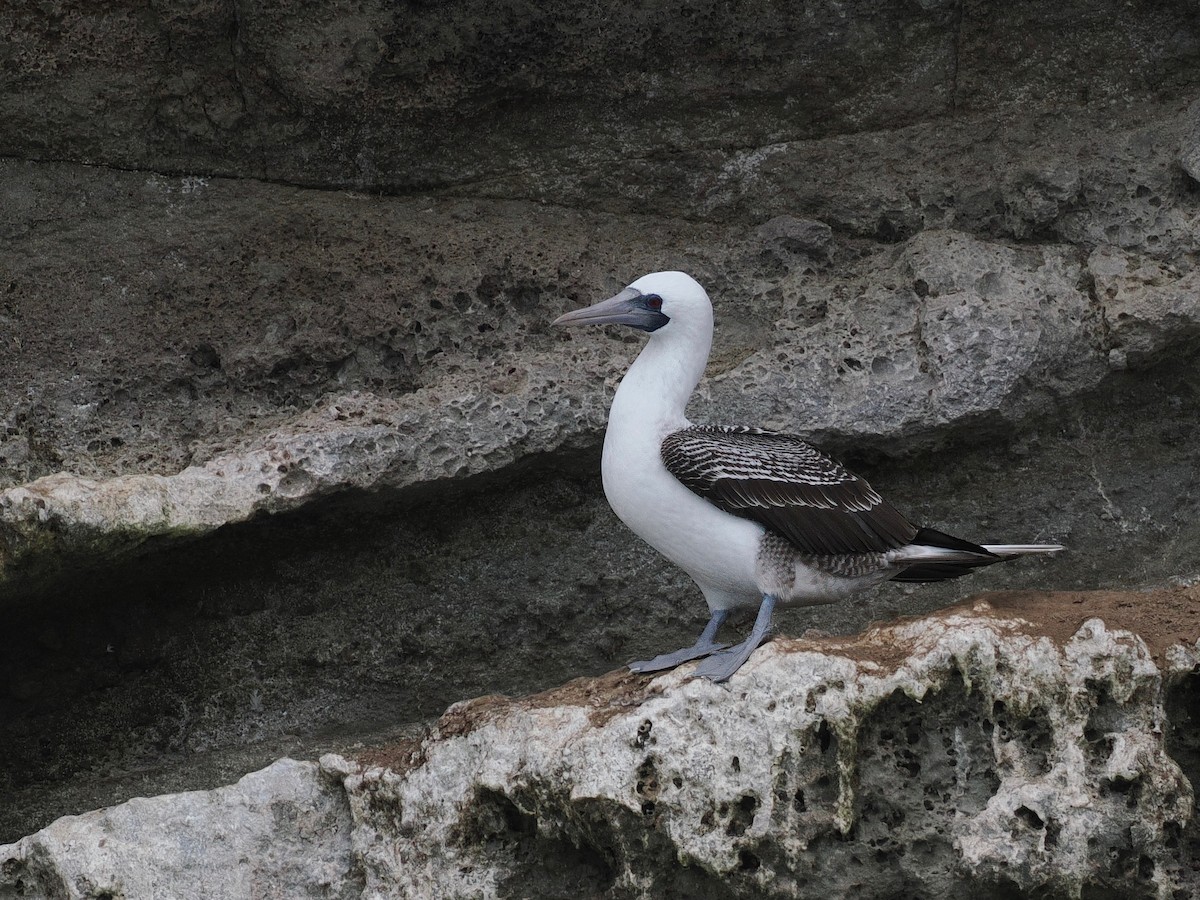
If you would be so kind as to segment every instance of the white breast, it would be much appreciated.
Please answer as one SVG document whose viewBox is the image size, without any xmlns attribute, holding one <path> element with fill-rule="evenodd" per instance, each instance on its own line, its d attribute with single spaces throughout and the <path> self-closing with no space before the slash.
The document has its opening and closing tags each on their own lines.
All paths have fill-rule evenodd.
<svg viewBox="0 0 1200 900">
<path fill-rule="evenodd" d="M 660 458 L 661 440 L 666 434 L 688 424 L 686 420 L 666 421 L 648 416 L 646 410 L 627 419 L 615 402 L 604 444 L 602 471 L 605 494 L 616 515 L 635 533 L 696 580 L 712 609 L 747 605 L 756 607 L 762 598 L 756 582 L 756 562 L 759 543 L 764 530 L 758 523 L 725 513 L 684 487 L 667 471 Z"/>
</svg>

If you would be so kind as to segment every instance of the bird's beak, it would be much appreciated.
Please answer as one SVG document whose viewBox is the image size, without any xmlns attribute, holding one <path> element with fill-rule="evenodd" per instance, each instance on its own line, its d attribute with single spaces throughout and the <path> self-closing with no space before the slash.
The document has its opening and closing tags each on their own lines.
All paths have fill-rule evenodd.
<svg viewBox="0 0 1200 900">
<path fill-rule="evenodd" d="M 615 296 L 585 308 L 569 312 L 557 318 L 552 324 L 556 326 L 566 326 L 588 324 L 622 324 L 640 328 L 645 326 L 649 311 L 634 302 L 643 295 L 633 288 L 627 288 Z"/>
</svg>

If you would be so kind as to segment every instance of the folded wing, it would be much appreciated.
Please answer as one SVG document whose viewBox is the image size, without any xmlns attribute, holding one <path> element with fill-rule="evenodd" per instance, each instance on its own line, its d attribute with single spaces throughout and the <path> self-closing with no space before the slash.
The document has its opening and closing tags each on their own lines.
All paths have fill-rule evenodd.
<svg viewBox="0 0 1200 900">
<path fill-rule="evenodd" d="M 779 533 L 803 552 L 825 555 L 887 551 L 911 543 L 918 530 L 866 482 L 797 436 L 736 426 L 693 426 L 667 435 L 660 452 L 667 470 L 689 489 L 729 513 L 755 520 Z"/>
</svg>

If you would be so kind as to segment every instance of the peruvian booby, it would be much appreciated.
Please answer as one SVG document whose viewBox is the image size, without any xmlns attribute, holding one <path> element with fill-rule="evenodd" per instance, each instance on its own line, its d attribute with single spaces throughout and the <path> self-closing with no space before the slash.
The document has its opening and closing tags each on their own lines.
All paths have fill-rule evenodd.
<svg viewBox="0 0 1200 900">
<path fill-rule="evenodd" d="M 712 616 L 694 645 L 629 665 L 634 672 L 658 671 L 703 658 L 695 674 L 719 682 L 730 679 L 767 635 L 775 606 L 826 605 L 885 581 L 932 582 L 961 576 L 974 569 L 1028 554 L 1056 553 L 1060 545 L 978 545 L 931 529 L 916 527 L 863 480 L 796 435 L 740 426 L 695 425 L 684 416 L 685 407 L 707 364 L 713 333 L 713 308 L 703 287 L 683 272 L 660 272 L 644 276 L 612 298 L 559 317 L 554 325 L 623 324 L 649 333 L 649 340 L 618 386 L 611 408 L 601 457 L 603 488 L 614 513 L 634 532 L 694 579 L 707 601 Z M 717 642 L 717 634 L 732 609 L 758 607 L 757 618 L 747 639 L 732 647 Z"/>
</svg>

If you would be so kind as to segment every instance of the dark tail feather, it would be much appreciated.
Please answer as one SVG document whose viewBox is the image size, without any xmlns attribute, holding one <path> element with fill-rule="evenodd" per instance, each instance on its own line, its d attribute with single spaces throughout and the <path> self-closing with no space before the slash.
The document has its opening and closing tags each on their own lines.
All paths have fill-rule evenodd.
<svg viewBox="0 0 1200 900">
<path fill-rule="evenodd" d="M 958 538 L 928 527 L 921 527 L 910 543 L 954 550 L 959 550 L 991 558 L 991 562 L 1000 561 L 1001 557 L 991 553 L 983 546 Z"/>
<path fill-rule="evenodd" d="M 930 528 L 920 528 L 911 544 L 935 547 L 971 554 L 972 557 L 953 560 L 920 562 L 907 567 L 891 579 L 898 582 L 925 583 L 952 579 L 968 574 L 977 568 L 1004 561 L 1005 557 L 994 554 L 981 546 Z"/>
</svg>

